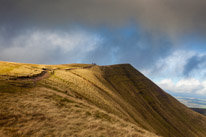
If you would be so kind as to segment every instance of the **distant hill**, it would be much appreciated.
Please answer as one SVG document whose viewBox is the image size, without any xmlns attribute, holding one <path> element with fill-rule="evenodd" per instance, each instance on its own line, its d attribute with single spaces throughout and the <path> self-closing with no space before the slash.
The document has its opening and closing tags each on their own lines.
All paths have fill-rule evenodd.
<svg viewBox="0 0 206 137">
<path fill-rule="evenodd" d="M 206 108 L 206 99 L 195 98 L 187 97 L 176 97 L 180 102 L 191 108 Z"/>
<path fill-rule="evenodd" d="M 206 117 L 191 110 L 161 89 L 137 70 L 128 64 L 105 66 L 86 64 L 43 65 L 0 62 L 0 136 L 80 136 L 114 136 L 154 137 L 158 136 L 171 137 L 206 137 Z"/>
<path fill-rule="evenodd" d="M 200 108 L 190 108 L 193 110 L 197 112 L 206 116 L 206 109 Z"/>
</svg>

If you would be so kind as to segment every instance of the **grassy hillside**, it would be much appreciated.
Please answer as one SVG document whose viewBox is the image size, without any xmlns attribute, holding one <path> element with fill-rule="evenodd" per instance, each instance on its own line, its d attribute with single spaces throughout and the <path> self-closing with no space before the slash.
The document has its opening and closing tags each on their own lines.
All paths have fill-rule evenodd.
<svg viewBox="0 0 206 137">
<path fill-rule="evenodd" d="M 206 117 L 203 116 L 191 110 L 163 91 L 129 64 L 108 66 L 101 66 L 86 64 L 44 65 L 22 64 L 18 63 L 0 62 L 0 136 L 90 136 L 124 136 L 151 137 L 155 136 L 176 137 L 202 137 L 206 136 Z"/>
</svg>

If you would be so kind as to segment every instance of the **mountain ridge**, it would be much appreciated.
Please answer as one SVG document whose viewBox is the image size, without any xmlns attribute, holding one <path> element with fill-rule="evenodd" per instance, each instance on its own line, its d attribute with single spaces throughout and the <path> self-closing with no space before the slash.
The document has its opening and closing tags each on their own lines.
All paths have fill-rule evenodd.
<svg viewBox="0 0 206 137">
<path fill-rule="evenodd" d="M 33 94 L 32 95 L 43 99 L 37 99 L 33 105 L 40 104 L 43 100 L 44 104 L 49 104 L 54 107 L 49 107 L 48 105 L 42 106 L 45 110 L 54 111 L 55 115 L 47 114 L 49 113 L 37 111 L 43 115 L 44 115 L 45 119 L 50 118 L 53 120 L 45 120 L 47 122 L 34 121 L 40 124 L 37 132 L 31 132 L 27 124 L 25 127 L 25 123 L 17 120 L 14 125 L 11 129 L 15 128 L 19 129 L 13 132 L 5 130 L 6 124 L 4 123 L 10 121 L 7 119 L 3 119 L 4 124 L 0 123 L 0 133 L 9 134 L 14 133 L 20 136 L 29 134 L 28 132 L 32 135 L 38 135 L 42 136 L 52 129 L 50 126 L 45 126 L 45 123 L 54 126 L 53 130 L 50 134 L 57 135 L 68 135 L 70 134 L 74 136 L 88 135 L 95 136 L 126 136 L 163 136 L 168 137 L 172 136 L 185 137 L 193 137 L 198 136 L 202 137 L 206 136 L 206 117 L 203 116 L 191 110 L 161 89 L 151 81 L 129 64 L 118 64 L 105 66 L 101 66 L 88 64 L 74 64 L 52 65 L 20 64 L 16 63 L 0 62 L 1 69 L 0 70 L 0 97 L 9 100 L 16 100 L 15 104 L 18 108 L 26 102 L 18 98 L 18 97 L 14 99 L 11 95 L 19 96 L 15 93 Z M 74 129 L 67 131 L 68 127 L 63 130 L 60 129 L 50 121 L 59 121 L 53 119 L 54 117 L 58 117 L 60 122 L 62 118 L 67 121 L 68 126 L 75 127 L 80 126 L 82 130 L 78 129 L 76 133 Z M 47 71 L 47 76 L 33 81 L 32 76 L 42 73 L 43 71 Z M 16 111 L 9 112 L 22 114 L 10 105 L 4 105 L 2 100 L 1 107 L 4 108 L 11 108 Z M 66 117 L 70 117 L 72 122 L 68 124 L 69 119 L 59 117 L 57 111 Z M 23 128 L 27 128 L 28 133 L 24 131 L 15 124 L 24 124 Z M 49 129 L 43 131 L 41 130 L 42 125 Z M 27 79 L 18 79 L 18 77 L 27 76 Z M 6 117 L 7 111 L 3 109 L 2 111 Z M 27 103 L 28 101 L 32 107 L 32 104 L 29 100 L 25 99 Z M 16 77 L 17 79 L 8 79 L 11 77 Z M 66 125 L 61 122 L 60 126 Z M 63 114 L 62 109 L 67 113 Z M 85 129 L 90 128 L 91 132 Z M 28 108 L 24 108 L 25 112 Z M 30 111 L 34 111 L 30 107 Z M 26 115 L 23 119 L 27 119 Z M 33 98 L 29 96 L 28 98 Z"/>
</svg>

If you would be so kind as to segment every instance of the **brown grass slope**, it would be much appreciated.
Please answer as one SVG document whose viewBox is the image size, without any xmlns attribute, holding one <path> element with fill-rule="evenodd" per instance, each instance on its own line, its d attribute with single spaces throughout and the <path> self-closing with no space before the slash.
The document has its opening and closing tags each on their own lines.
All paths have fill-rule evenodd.
<svg viewBox="0 0 206 137">
<path fill-rule="evenodd" d="M 206 117 L 194 112 L 163 91 L 129 64 L 108 66 L 98 66 L 86 64 L 44 65 L 25 64 L 6 62 L 0 62 L 0 136 L 123 136 L 152 137 L 158 135 L 168 137 L 206 137 Z"/>
</svg>

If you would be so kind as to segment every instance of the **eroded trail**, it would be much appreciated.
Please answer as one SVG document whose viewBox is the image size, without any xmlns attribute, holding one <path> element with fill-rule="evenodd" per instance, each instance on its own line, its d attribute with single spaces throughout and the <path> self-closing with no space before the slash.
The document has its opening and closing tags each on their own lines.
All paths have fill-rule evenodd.
<svg viewBox="0 0 206 137">
<path fill-rule="evenodd" d="M 43 70 L 41 73 L 29 76 L 25 76 L 11 77 L 10 80 L 31 80 L 36 81 L 49 77 L 49 70 L 45 69 L 47 70 Z"/>
<path fill-rule="evenodd" d="M 13 77 L 9 78 L 10 83 L 17 83 L 15 82 L 20 83 L 22 83 L 24 85 L 31 85 L 26 83 L 32 82 L 35 86 L 37 82 L 42 80 L 45 79 L 49 78 L 54 72 L 53 70 L 49 69 L 44 69 L 42 72 L 34 75 L 28 76 L 23 76 Z"/>
</svg>

